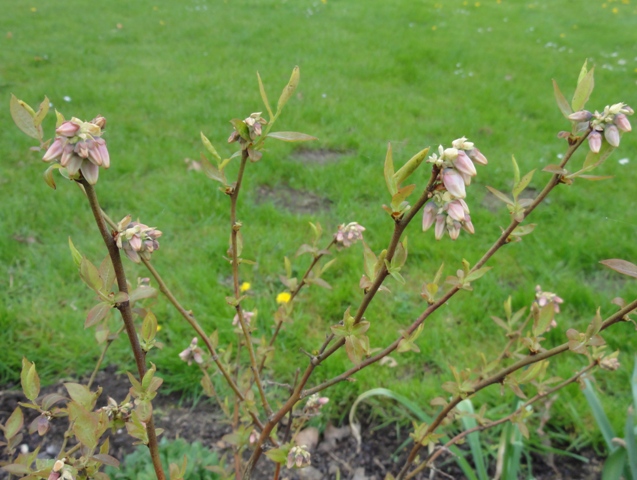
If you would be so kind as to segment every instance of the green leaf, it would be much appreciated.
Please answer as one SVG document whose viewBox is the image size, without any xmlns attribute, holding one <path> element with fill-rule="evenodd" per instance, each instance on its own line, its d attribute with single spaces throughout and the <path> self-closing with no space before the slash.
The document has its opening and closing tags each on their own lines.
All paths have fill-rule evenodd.
<svg viewBox="0 0 637 480">
<path fill-rule="evenodd" d="M 527 224 L 529 225 L 518 226 L 511 232 L 511 236 L 514 236 L 519 237 L 527 235 L 533 232 L 533 231 L 537 225 L 538 224 Z"/>
<path fill-rule="evenodd" d="M 552 165 L 548 165 L 542 169 L 543 172 L 547 172 L 553 174 L 561 175 L 565 175 L 568 174 L 568 171 L 558 165 L 550 164 Z"/>
<path fill-rule="evenodd" d="M 249 129 L 248 128 L 244 121 L 239 119 L 231 119 L 230 122 L 241 137 L 242 138 L 247 141 L 250 141 Z"/>
<path fill-rule="evenodd" d="M 133 303 L 146 298 L 156 297 L 158 293 L 156 289 L 149 286 L 141 285 L 131 292 L 129 296 L 129 302 Z"/>
<path fill-rule="evenodd" d="M 204 132 L 200 132 L 201 139 L 203 144 L 208 151 L 210 152 L 217 161 L 217 164 L 220 164 L 222 160 L 215 148 L 209 140 L 203 133 Z"/>
<path fill-rule="evenodd" d="M 516 160 L 514 156 L 512 156 L 512 160 L 514 173 L 514 185 L 517 185 L 520 181 L 520 172 L 519 167 Z"/>
<path fill-rule="evenodd" d="M 406 200 L 406 198 L 412 194 L 415 188 L 416 184 L 412 184 L 399 189 L 392 197 L 391 204 L 393 211 L 399 211 L 402 203 Z"/>
<path fill-rule="evenodd" d="M 100 302 L 91 308 L 88 313 L 85 322 L 84 329 L 89 328 L 99 323 L 108 316 L 113 305 L 108 302 Z"/>
<path fill-rule="evenodd" d="M 32 108 L 27 104 L 21 100 L 17 99 L 12 93 L 10 101 L 10 113 L 15 123 L 22 132 L 31 137 L 40 140 L 42 139 L 43 134 L 41 126 L 36 126 L 34 123 L 34 119 L 36 115 Z"/>
<path fill-rule="evenodd" d="M 300 79 L 300 71 L 298 66 L 295 66 L 291 75 L 290 79 L 288 83 L 284 88 L 281 94 L 277 104 L 277 116 L 279 115 L 282 109 L 292 96 L 294 93 L 299 83 Z"/>
<path fill-rule="evenodd" d="M 154 314 L 150 311 L 148 311 L 142 323 L 141 335 L 143 340 L 149 343 L 153 341 L 156 335 L 157 331 L 157 320 Z"/>
<path fill-rule="evenodd" d="M 22 411 L 18 405 L 7 420 L 4 426 L 4 434 L 5 438 L 9 441 L 19 433 L 22 428 L 24 424 L 24 419 Z"/>
<path fill-rule="evenodd" d="M 571 103 L 572 109 L 576 112 L 582 110 L 587 102 L 594 87 L 594 66 L 580 78 Z M 585 71 L 585 64 L 581 72 Z"/>
<path fill-rule="evenodd" d="M 535 171 L 534 169 L 522 177 L 522 179 L 515 185 L 513 189 L 513 194 L 515 200 L 523 190 L 524 191 L 531 181 Z"/>
<path fill-rule="evenodd" d="M 205 174 L 210 178 L 220 183 L 224 186 L 228 184 L 226 177 L 223 171 L 214 166 L 202 155 L 201 162 L 202 168 Z"/>
<path fill-rule="evenodd" d="M 98 442 L 98 431 L 99 423 L 97 418 L 97 414 L 91 413 L 76 402 L 70 402 L 67 407 L 69 413 L 69 417 L 73 423 L 73 432 L 79 441 L 91 451 L 94 450 Z"/>
<path fill-rule="evenodd" d="M 37 399 L 40 391 L 40 380 L 36 370 L 35 364 L 30 362 L 23 356 L 22 362 L 21 379 L 21 384 L 23 392 L 27 398 L 33 402 Z"/>
<path fill-rule="evenodd" d="M 275 463 L 284 464 L 287 462 L 287 457 L 292 446 L 291 444 L 286 444 L 282 446 L 283 447 L 267 450 L 269 451 L 264 452 L 267 457 Z"/>
<path fill-rule="evenodd" d="M 102 280 L 103 284 L 103 293 L 107 294 L 111 292 L 114 283 L 116 279 L 116 277 L 113 265 L 109 255 L 107 255 L 103 260 L 100 265 L 99 270 L 99 275 Z"/>
<path fill-rule="evenodd" d="M 377 262 L 377 258 L 373 251 L 369 247 L 363 240 L 364 254 L 364 270 L 369 279 L 373 282 L 375 278 L 375 266 Z"/>
<path fill-rule="evenodd" d="M 546 332 L 554 318 L 555 312 L 555 308 L 552 303 L 548 303 L 543 307 L 541 307 L 537 321 L 534 325 L 532 331 L 534 336 L 538 336 Z"/>
<path fill-rule="evenodd" d="M 74 262 L 78 268 L 81 266 L 82 259 L 82 255 L 81 254 L 76 248 L 73 243 L 71 239 L 71 237 L 68 238 L 69 246 Z"/>
<path fill-rule="evenodd" d="M 259 87 L 260 94 L 269 116 L 269 119 L 272 120 L 274 116 L 267 96 L 265 90 L 263 83 L 258 71 L 257 70 L 257 75 Z"/>
<path fill-rule="evenodd" d="M 399 269 L 405 264 L 408 254 L 408 241 L 405 237 L 404 241 L 398 243 L 393 258 L 392 256 L 391 265 L 392 269 L 398 268 Z"/>
<path fill-rule="evenodd" d="M 574 112 L 568 102 L 560 90 L 556 81 L 552 80 L 553 84 L 554 94 L 557 104 L 564 117 L 566 118 Z"/>
<path fill-rule="evenodd" d="M 101 291 L 103 287 L 103 283 L 98 270 L 86 257 L 82 257 L 80 265 L 80 276 L 85 283 L 92 289 L 97 292 Z"/>
<path fill-rule="evenodd" d="M 615 147 L 613 147 L 607 142 L 603 142 L 600 152 L 596 153 L 589 151 L 584 161 L 582 170 L 577 173 L 583 173 L 591 170 L 601 165 L 610 155 L 615 149 Z"/>
<path fill-rule="evenodd" d="M 51 165 L 47 168 L 43 174 L 44 179 L 46 184 L 53 189 L 56 190 L 56 184 L 54 180 L 53 172 L 58 169 L 62 168 L 60 164 L 55 163 Z"/>
<path fill-rule="evenodd" d="M 609 259 L 598 262 L 609 268 L 621 274 L 629 276 L 637 279 L 637 265 L 627 261 L 619 259 Z"/>
<path fill-rule="evenodd" d="M 87 386 L 81 384 L 75 383 L 65 383 L 64 386 L 69 394 L 72 400 L 87 410 L 92 410 L 95 405 L 99 392 L 91 392 Z"/>
<path fill-rule="evenodd" d="M 44 99 L 39 106 L 38 112 L 35 115 L 33 122 L 35 127 L 38 128 L 48 113 L 50 106 L 50 102 L 46 95 Z"/>
<path fill-rule="evenodd" d="M 392 150 L 391 143 L 388 143 L 388 147 L 384 167 L 384 176 L 387 186 L 388 190 L 392 197 L 396 194 L 398 190 L 396 181 L 394 177 L 394 168 Z"/>
<path fill-rule="evenodd" d="M 514 203 L 507 195 L 492 187 L 488 186 L 485 187 L 495 196 L 502 201 L 508 205 L 514 205 Z"/>
<path fill-rule="evenodd" d="M 296 132 L 282 131 L 284 132 L 271 132 L 266 135 L 268 137 L 287 142 L 303 142 L 317 140 L 317 137 L 316 137 L 302 133 Z"/>
<path fill-rule="evenodd" d="M 482 267 L 468 274 L 464 279 L 465 283 L 472 282 L 480 278 L 488 272 L 492 267 Z"/>
<path fill-rule="evenodd" d="M 429 151 L 429 146 L 419 152 L 415 155 L 409 160 L 393 175 L 396 185 L 398 186 L 411 175 L 420 165 L 425 159 Z"/>
</svg>

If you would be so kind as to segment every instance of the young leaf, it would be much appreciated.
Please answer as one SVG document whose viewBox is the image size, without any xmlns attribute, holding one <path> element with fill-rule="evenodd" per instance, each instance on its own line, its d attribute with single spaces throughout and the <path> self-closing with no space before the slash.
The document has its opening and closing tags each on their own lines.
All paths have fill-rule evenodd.
<svg viewBox="0 0 637 480">
<path fill-rule="evenodd" d="M 514 205 L 514 203 L 507 195 L 492 187 L 488 186 L 486 188 L 495 196 L 502 201 L 508 205 Z"/>
<path fill-rule="evenodd" d="M 594 67 L 580 78 L 571 103 L 572 109 L 576 112 L 583 109 L 589 98 L 594 88 Z M 586 71 L 584 66 L 582 71 Z"/>
<path fill-rule="evenodd" d="M 156 335 L 157 331 L 157 320 L 154 314 L 150 311 L 148 311 L 142 323 L 142 327 L 141 334 L 142 338 L 145 342 L 149 343 L 153 341 Z"/>
<path fill-rule="evenodd" d="M 4 426 L 4 434 L 5 438 L 9 441 L 19 433 L 22 428 L 24 424 L 24 419 L 22 411 L 18 405 L 7 420 Z"/>
<path fill-rule="evenodd" d="M 212 154 L 217 161 L 218 166 L 222 160 L 220 156 L 212 144 L 209 140 L 203 133 L 204 132 L 200 132 L 200 134 L 202 142 L 207 150 Z"/>
<path fill-rule="evenodd" d="M 295 66 L 291 75 L 290 79 L 288 83 L 284 88 L 281 94 L 277 104 L 277 116 L 281 111 L 282 109 L 288 101 L 292 96 L 298 85 L 300 80 L 300 71 L 298 66 Z"/>
<path fill-rule="evenodd" d="M 94 450 L 97 445 L 98 440 L 99 426 L 97 416 L 98 415 L 88 411 L 78 404 L 72 401 L 68 406 L 69 417 L 73 422 L 73 432 L 79 441 L 90 450 Z"/>
<path fill-rule="evenodd" d="M 297 132 L 283 131 L 281 132 L 271 132 L 266 135 L 268 137 L 287 142 L 303 142 L 317 140 L 317 137 L 312 136 L 307 134 Z"/>
<path fill-rule="evenodd" d="M 68 238 L 69 246 L 74 262 L 78 268 L 81 266 L 82 259 L 82 255 L 81 254 L 76 248 L 73 243 L 71 239 L 71 237 Z"/>
<path fill-rule="evenodd" d="M 512 160 L 514 173 L 514 186 L 518 184 L 520 181 L 520 172 L 519 167 L 516 160 L 514 156 L 512 156 Z"/>
<path fill-rule="evenodd" d="M 36 370 L 35 364 L 30 362 L 23 356 L 22 364 L 21 379 L 21 384 L 23 392 L 28 399 L 34 403 L 40 392 L 40 380 Z"/>
<path fill-rule="evenodd" d="M 85 322 L 84 329 L 89 328 L 101 322 L 105 318 L 106 318 L 110 311 L 113 306 L 110 302 L 100 302 L 90 309 L 87 315 Z"/>
<path fill-rule="evenodd" d="M 268 98 L 266 94 L 264 86 L 261 78 L 258 71 L 257 70 L 257 75 L 259 87 L 260 94 L 269 116 L 269 120 L 273 119 L 274 115 L 271 109 Z"/>
<path fill-rule="evenodd" d="M 397 185 L 398 186 L 411 175 L 420 165 L 424 161 L 429 150 L 429 146 L 415 155 L 409 160 L 394 174 L 394 178 Z"/>
<path fill-rule="evenodd" d="M 202 167 L 205 174 L 210 178 L 220 183 L 224 186 L 228 184 L 227 180 L 223 171 L 214 166 L 202 155 L 201 160 Z"/>
<path fill-rule="evenodd" d="M 100 277 L 98 269 L 89 261 L 84 257 L 82 257 L 80 265 L 80 276 L 85 283 L 92 289 L 97 292 L 101 291 L 103 288 L 103 283 Z"/>
<path fill-rule="evenodd" d="M 514 199 L 518 199 L 517 198 L 528 185 L 532 179 L 533 175 L 534 175 L 535 169 L 534 169 L 522 177 L 522 179 L 515 185 L 513 189 L 513 193 Z"/>
<path fill-rule="evenodd" d="M 390 194 L 393 196 L 398 192 L 397 183 L 394 176 L 394 168 L 392 150 L 391 143 L 388 143 L 388 147 L 384 167 L 384 177 Z"/>
<path fill-rule="evenodd" d="M 543 172 L 547 172 L 553 174 L 564 175 L 568 174 L 568 171 L 558 165 L 550 164 L 552 165 L 548 165 L 542 169 Z"/>
<path fill-rule="evenodd" d="M 27 135 L 41 141 L 43 134 L 41 126 L 36 127 L 34 123 L 35 113 L 31 107 L 23 101 L 18 99 L 12 93 L 10 101 L 10 112 L 13 119 L 18 128 L 23 131 Z"/>
<path fill-rule="evenodd" d="M 637 278 L 637 265 L 627 261 L 619 259 L 610 259 L 598 262 L 619 273 L 632 277 Z"/>
<path fill-rule="evenodd" d="M 92 410 L 101 391 L 99 388 L 97 392 L 91 392 L 89 388 L 84 385 L 76 383 L 65 383 L 64 386 L 69 394 L 72 400 L 79 405 L 88 410 Z"/>
<path fill-rule="evenodd" d="M 465 278 L 465 282 L 472 282 L 480 278 L 489 271 L 489 270 L 494 267 L 482 267 L 468 274 Z"/>
<path fill-rule="evenodd" d="M 103 288 L 102 293 L 109 294 L 115 281 L 116 277 L 113 265 L 109 255 L 107 255 L 103 260 L 100 265 L 99 270 L 99 275 L 103 282 Z"/>
<path fill-rule="evenodd" d="M 48 112 L 50 107 L 50 102 L 46 95 L 44 99 L 39 106 L 38 112 L 35 115 L 33 119 L 33 123 L 36 128 L 40 126 L 43 120 L 46 116 Z"/>
<path fill-rule="evenodd" d="M 564 117 L 566 118 L 573 113 L 573 110 L 559 88 L 557 82 L 553 79 L 553 84 L 554 94 L 557 104 Z"/>
<path fill-rule="evenodd" d="M 47 168 L 43 174 L 44 179 L 46 184 L 53 189 L 56 190 L 56 184 L 54 180 L 53 173 L 56 170 L 62 168 L 59 164 L 56 163 L 51 165 Z"/>
</svg>

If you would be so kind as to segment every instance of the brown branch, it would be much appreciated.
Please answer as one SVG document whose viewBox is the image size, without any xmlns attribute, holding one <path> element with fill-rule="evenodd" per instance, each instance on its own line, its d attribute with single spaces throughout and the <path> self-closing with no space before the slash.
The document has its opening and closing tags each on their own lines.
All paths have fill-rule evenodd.
<svg viewBox="0 0 637 480">
<path fill-rule="evenodd" d="M 503 382 L 505 377 L 526 366 L 542 361 L 569 350 L 568 342 L 551 349 L 534 355 L 530 355 L 501 370 L 497 373 L 481 381 L 475 385 L 471 394 L 472 395 L 489 386 L 494 384 Z M 457 395 L 442 410 L 428 427 L 424 435 L 427 435 L 435 431 L 456 406 L 463 400 L 463 396 Z M 637 308 L 637 300 L 635 300 L 628 305 L 606 319 L 602 324 L 600 332 L 623 320 L 626 315 Z M 408 469 L 417 456 L 421 446 L 417 443 L 412 449 L 403 468 L 396 478 L 398 480 L 404 479 Z"/>
<path fill-rule="evenodd" d="M 105 223 L 94 187 L 83 178 L 79 180 L 83 187 L 90 204 L 93 215 L 112 262 L 116 277 L 119 291 L 128 294 L 126 277 L 118 248 Z M 120 311 L 136 363 L 140 381 L 147 371 L 145 363 L 145 354 L 140 346 L 135 327 L 130 302 L 127 300 L 118 304 L 116 308 Z M 149 442 L 148 444 L 155 472 L 158 480 L 165 480 L 165 476 L 159 455 L 158 443 L 152 414 L 146 424 L 146 428 Z"/>
<path fill-rule="evenodd" d="M 420 472 L 430 466 L 441 454 L 449 449 L 453 445 L 472 433 L 483 431 L 507 422 L 514 418 L 529 406 L 574 382 L 597 365 L 597 363 L 593 362 L 568 379 L 562 382 L 556 386 L 544 392 L 537 394 L 522 405 L 512 413 L 496 421 L 491 422 L 471 428 L 460 433 L 451 439 L 441 447 L 434 452 L 429 458 L 406 476 L 406 479 L 411 479 Z"/>
</svg>

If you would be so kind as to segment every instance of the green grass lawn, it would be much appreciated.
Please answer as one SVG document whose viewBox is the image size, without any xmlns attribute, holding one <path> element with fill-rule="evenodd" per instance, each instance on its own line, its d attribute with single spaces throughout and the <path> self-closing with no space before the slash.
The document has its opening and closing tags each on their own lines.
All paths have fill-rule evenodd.
<svg viewBox="0 0 637 480">
<path fill-rule="evenodd" d="M 89 9 L 79 0 L 5 2 L 0 22 L 0 148 L 0 384 L 17 383 L 22 356 L 34 361 L 45 382 L 89 372 L 100 353 L 91 331 L 82 330 L 85 313 L 95 300 L 76 274 L 67 243 L 69 235 L 81 251 L 97 263 L 105 253 L 87 205 L 76 187 L 60 178 L 55 192 L 43 183 L 41 155 L 27 150 L 33 144 L 13 126 L 8 109 L 10 93 L 34 105 L 46 94 L 63 115 L 89 119 L 100 113 L 107 118 L 112 167 L 101 173 L 97 189 L 105 210 L 117 221 L 128 213 L 165 232 L 153 262 L 186 307 L 193 310 L 207 330 L 219 329 L 222 345 L 232 340 L 232 309 L 223 300 L 229 293 L 230 266 L 224 261 L 229 227 L 229 200 L 200 172 L 188 170 L 184 158 L 199 159 L 202 130 L 225 156 L 233 152 L 224 143 L 232 128 L 227 120 L 263 110 L 255 74 L 258 70 L 274 102 L 295 64 L 301 67 L 301 84 L 275 129 L 303 131 L 319 138 L 311 147 L 345 152 L 331 162 L 302 161 L 291 145 L 271 143 L 261 162 L 249 165 L 239 217 L 243 223 L 244 257 L 256 260 L 256 267 L 242 267 L 242 279 L 253 284 L 245 307 L 259 309 L 259 334 L 270 335 L 284 256 L 292 258 L 299 245 L 310 240 L 309 222 L 320 222 L 328 233 L 344 222 L 357 221 L 366 227 L 365 239 L 377 253 L 389 243 L 392 225 L 380 205 L 389 202 L 382 174 L 386 145 L 391 140 L 397 164 L 427 145 L 436 146 L 465 135 L 490 159 L 468 191 L 476 235 L 435 242 L 432 231 L 422 233 L 417 222 L 408 229 L 409 247 L 405 289 L 390 280 L 391 295 L 380 295 L 366 314 L 373 348 L 390 341 L 426 307 L 419 294 L 423 281 L 431 279 L 442 261 L 451 275 L 465 258 L 474 264 L 508 223 L 506 208 L 495 205 L 485 186 L 510 189 L 512 153 L 524 172 L 558 162 L 567 145 L 555 135 L 568 127 L 554 102 L 551 81 L 554 77 L 569 97 L 584 59 L 596 66 L 596 88 L 588 107 L 595 110 L 622 101 L 637 108 L 637 52 L 634 40 L 636 2 L 494 1 L 269 0 L 156 2 L 114 0 Z M 380 384 L 428 405 L 428 400 L 441 394 L 439 383 L 450 379 L 448 365 L 470 366 L 480 353 L 496 355 L 504 340 L 489 315 L 502 315 L 502 303 L 511 294 L 516 308 L 531 304 L 536 284 L 565 298 L 559 328 L 548 334 L 550 345 L 564 342 L 566 328 L 585 328 L 600 306 L 604 315 L 613 312 L 612 297 L 635 298 L 637 286 L 597 264 L 607 258 L 637 259 L 636 166 L 637 139 L 631 134 L 599 171 L 613 180 L 562 186 L 530 219 L 539 227 L 521 243 L 505 247 L 489 264 L 495 269 L 430 319 L 419 341 L 421 354 L 394 355 L 398 368 L 379 367 L 360 372 L 355 383 L 338 384 L 329 394 L 332 415 L 341 416 L 359 393 Z M 294 322 L 282 332 L 272 375 L 285 383 L 307 362 L 298 347 L 314 350 L 349 305 L 358 306 L 363 247 L 357 245 L 338 254 L 336 265 L 325 275 L 335 290 L 308 289 L 299 299 Z M 166 381 L 164 388 L 198 394 L 200 373 L 177 358 L 193 336 L 176 311 L 161 298 L 151 303 L 162 327 L 158 337 L 166 347 L 150 357 Z M 631 324 L 621 324 L 604 336 L 612 349 L 621 349 L 622 370 L 598 378 L 614 427 L 622 429 L 630 394 L 628 384 L 637 337 Z M 554 425 L 565 430 L 565 439 L 597 440 L 583 396 L 573 386 L 564 391 L 552 411 Z M 262 191 L 284 189 L 304 191 L 332 201 L 329 208 L 299 214 L 264 198 Z M 316 373 L 316 383 L 350 366 L 345 355 L 337 355 Z M 123 338 L 106 357 L 124 370 L 134 367 Z M 554 372 L 565 377 L 584 364 L 582 359 L 568 354 L 554 364 Z M 502 401 L 497 388 L 478 397 L 492 405 Z M 537 172 L 530 187 L 540 190 L 550 174 Z M 144 270 L 128 262 L 130 279 L 145 275 Z M 309 260 L 294 259 L 294 270 L 302 274 Z M 429 176 L 423 167 L 415 182 L 423 186 Z M 50 114 L 44 129 L 51 137 L 55 120 Z"/>
</svg>

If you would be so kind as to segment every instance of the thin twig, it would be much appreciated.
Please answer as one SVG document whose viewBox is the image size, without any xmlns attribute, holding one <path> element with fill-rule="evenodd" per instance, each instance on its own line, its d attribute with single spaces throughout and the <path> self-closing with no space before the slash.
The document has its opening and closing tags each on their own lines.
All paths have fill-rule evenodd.
<svg viewBox="0 0 637 480">
<path fill-rule="evenodd" d="M 83 186 L 91 207 L 93 215 L 112 262 L 116 277 L 119 291 L 128 294 L 127 280 L 119 251 L 112 236 L 109 231 L 103 217 L 97 196 L 94 187 L 82 177 L 79 181 Z M 126 300 L 117 304 L 116 308 L 120 311 L 136 363 L 140 381 L 146 373 L 145 354 L 141 348 L 135 327 L 130 302 Z M 148 444 L 155 472 L 158 480 L 165 480 L 165 476 L 159 455 L 158 443 L 152 413 L 146 423 L 146 427 L 148 438 Z"/>
</svg>

